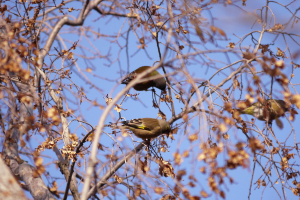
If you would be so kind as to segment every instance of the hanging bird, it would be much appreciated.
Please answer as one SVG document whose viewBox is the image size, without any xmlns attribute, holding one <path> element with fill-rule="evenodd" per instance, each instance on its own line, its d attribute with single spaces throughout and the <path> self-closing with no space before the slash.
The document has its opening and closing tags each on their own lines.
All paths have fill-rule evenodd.
<svg viewBox="0 0 300 200">
<path fill-rule="evenodd" d="M 258 102 L 253 103 L 250 107 L 247 108 L 242 110 L 237 110 L 241 113 L 239 114 L 247 114 L 251 115 L 255 117 L 259 120 L 264 121 L 270 121 L 270 122 L 284 115 L 284 113 L 288 111 L 289 110 L 289 106 L 282 100 L 279 100 L 269 99 L 267 100 L 266 100 L 265 104 Z"/>
<path fill-rule="evenodd" d="M 160 135 L 165 133 L 169 133 L 171 129 L 170 126 L 170 125 L 167 121 L 158 119 L 150 118 L 137 118 L 139 119 L 135 119 L 124 121 L 123 120 L 121 127 L 123 127 L 131 131 L 138 137 L 144 139 L 149 139 L 154 138 Z"/>
<path fill-rule="evenodd" d="M 161 90 L 165 90 L 166 86 L 166 81 L 164 77 L 157 71 L 156 70 L 152 72 L 143 77 L 143 79 L 145 79 L 150 78 L 155 76 L 157 78 L 153 80 L 149 80 L 144 82 L 139 83 L 133 86 L 134 89 L 138 91 L 141 91 L 146 90 L 151 87 L 155 87 Z M 148 66 L 142 66 L 137 69 L 129 74 L 122 80 L 121 84 L 126 84 L 126 85 L 136 77 L 143 72 L 148 69 L 152 67 Z"/>
</svg>

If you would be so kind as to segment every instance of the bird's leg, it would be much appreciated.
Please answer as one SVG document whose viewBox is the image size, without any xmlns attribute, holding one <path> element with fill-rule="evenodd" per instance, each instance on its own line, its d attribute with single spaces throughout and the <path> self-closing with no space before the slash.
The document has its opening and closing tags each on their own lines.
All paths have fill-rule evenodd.
<svg viewBox="0 0 300 200">
<path fill-rule="evenodd" d="M 157 102 L 156 96 L 158 96 L 155 91 L 154 89 L 150 90 L 152 91 L 152 95 L 153 105 L 155 108 L 159 108 L 160 101 L 160 97 L 159 95 L 159 99 Z"/>
<path fill-rule="evenodd" d="M 159 106 L 159 102 L 157 102 L 156 97 L 155 89 L 153 88 L 151 89 L 152 93 L 152 98 L 155 103 Z"/>
<path fill-rule="evenodd" d="M 272 128 L 272 121 L 266 121 L 266 123 L 267 123 L 269 128 Z"/>
<path fill-rule="evenodd" d="M 119 112 L 119 119 L 122 119 L 121 112 Z"/>
<path fill-rule="evenodd" d="M 145 139 L 144 142 L 145 145 L 149 148 L 150 143 L 150 139 Z"/>
<path fill-rule="evenodd" d="M 152 99 L 154 100 L 155 99 L 156 101 L 155 96 L 155 90 L 152 88 L 151 92 L 152 90 Z"/>
</svg>

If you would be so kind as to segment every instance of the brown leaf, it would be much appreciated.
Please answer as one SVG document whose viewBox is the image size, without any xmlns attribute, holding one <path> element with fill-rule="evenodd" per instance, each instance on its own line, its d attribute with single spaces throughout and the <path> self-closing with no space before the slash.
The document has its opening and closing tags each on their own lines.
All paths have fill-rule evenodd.
<svg viewBox="0 0 300 200">
<path fill-rule="evenodd" d="M 217 30 L 219 33 L 221 35 L 225 37 L 226 37 L 226 33 L 222 30 L 223 29 L 217 28 Z"/>
<path fill-rule="evenodd" d="M 208 196 L 208 195 L 203 189 L 200 193 L 202 197 L 207 198 Z"/>
<path fill-rule="evenodd" d="M 122 183 L 122 178 L 118 177 L 120 176 L 115 175 L 114 177 L 115 179 L 118 183 Z"/>
<path fill-rule="evenodd" d="M 282 121 L 278 118 L 276 120 L 276 125 L 281 129 L 283 129 L 283 125 Z"/>
</svg>

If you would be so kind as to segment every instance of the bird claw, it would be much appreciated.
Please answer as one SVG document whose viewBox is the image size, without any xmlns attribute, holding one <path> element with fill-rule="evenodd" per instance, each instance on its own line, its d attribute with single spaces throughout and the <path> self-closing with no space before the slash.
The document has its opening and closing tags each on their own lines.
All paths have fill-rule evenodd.
<svg viewBox="0 0 300 200">
<path fill-rule="evenodd" d="M 145 145 L 149 146 L 150 144 L 150 139 L 145 139 L 144 142 Z"/>
<path fill-rule="evenodd" d="M 272 121 L 268 121 L 265 123 L 267 123 L 269 128 L 272 128 Z"/>
</svg>

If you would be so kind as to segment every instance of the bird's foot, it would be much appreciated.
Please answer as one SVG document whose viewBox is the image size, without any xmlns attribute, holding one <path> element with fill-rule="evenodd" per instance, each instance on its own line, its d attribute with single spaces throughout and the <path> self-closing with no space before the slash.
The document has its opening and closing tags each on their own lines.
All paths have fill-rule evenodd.
<svg viewBox="0 0 300 200">
<path fill-rule="evenodd" d="M 145 145 L 148 146 L 150 145 L 150 139 L 145 139 L 144 142 Z"/>
</svg>

